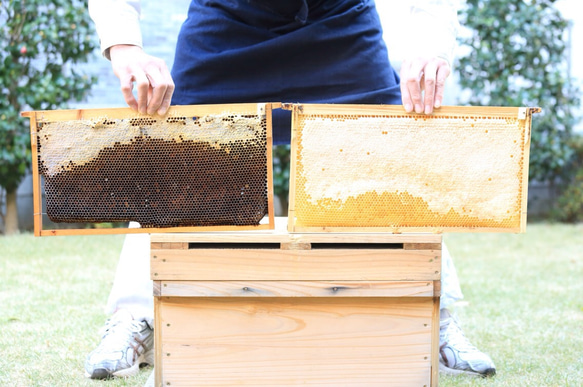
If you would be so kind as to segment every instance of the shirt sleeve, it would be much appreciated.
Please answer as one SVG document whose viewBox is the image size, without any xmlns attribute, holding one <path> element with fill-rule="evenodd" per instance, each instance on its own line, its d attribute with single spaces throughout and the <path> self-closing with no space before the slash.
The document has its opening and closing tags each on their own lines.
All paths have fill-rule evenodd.
<svg viewBox="0 0 583 387">
<path fill-rule="evenodd" d="M 458 13 L 460 6 L 460 0 L 416 0 L 412 2 L 410 10 L 410 21 L 409 25 L 411 33 L 411 39 L 408 43 L 408 56 L 413 57 L 421 55 L 426 56 L 433 56 L 445 59 L 451 65 L 454 58 L 454 53 L 456 46 L 456 40 L 459 28 Z"/>
<path fill-rule="evenodd" d="M 139 0 L 89 0 L 88 7 L 90 16 L 94 22 L 100 41 L 100 45 L 103 56 L 109 59 L 109 48 L 118 44 L 134 45 L 142 47 L 142 36 L 140 26 L 140 15 L 141 9 Z"/>
</svg>

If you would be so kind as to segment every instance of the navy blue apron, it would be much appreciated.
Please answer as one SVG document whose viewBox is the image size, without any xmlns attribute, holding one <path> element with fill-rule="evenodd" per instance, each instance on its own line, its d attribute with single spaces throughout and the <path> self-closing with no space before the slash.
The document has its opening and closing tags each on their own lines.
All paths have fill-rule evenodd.
<svg viewBox="0 0 583 387">
<path fill-rule="evenodd" d="M 345 103 L 380 104 L 401 104 L 398 76 L 390 64 L 377 11 L 373 0 L 193 0 L 179 35 L 172 75 L 176 85 L 172 103 L 177 105 L 258 102 Z M 290 112 L 279 109 L 274 112 L 274 144 L 290 143 Z"/>
</svg>

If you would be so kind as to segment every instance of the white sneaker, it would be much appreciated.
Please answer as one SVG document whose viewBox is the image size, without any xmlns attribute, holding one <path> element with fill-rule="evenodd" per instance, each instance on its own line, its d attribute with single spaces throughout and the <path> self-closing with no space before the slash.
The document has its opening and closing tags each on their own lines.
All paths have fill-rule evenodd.
<svg viewBox="0 0 583 387">
<path fill-rule="evenodd" d="M 87 356 L 85 364 L 85 375 L 92 379 L 105 379 L 113 377 L 128 377 L 136 374 L 142 365 L 154 365 L 154 341 L 153 330 L 147 321 L 134 320 L 130 313 L 124 310 L 120 310 L 107 320 L 102 330 L 101 344 Z"/>
<path fill-rule="evenodd" d="M 473 376 L 482 376 L 482 377 L 495 375 L 496 371 L 494 363 L 488 355 L 480 351 L 473 345 L 469 341 L 465 336 L 455 316 L 446 309 L 442 309 L 440 321 L 440 371 L 446 374 L 465 374 Z"/>
</svg>

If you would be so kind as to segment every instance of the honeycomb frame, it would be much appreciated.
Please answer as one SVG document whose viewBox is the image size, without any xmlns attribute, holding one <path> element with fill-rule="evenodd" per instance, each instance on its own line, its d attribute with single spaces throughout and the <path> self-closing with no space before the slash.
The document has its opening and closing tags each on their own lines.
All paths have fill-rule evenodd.
<svg viewBox="0 0 583 387">
<path fill-rule="evenodd" d="M 405 113 L 402 106 L 379 105 L 283 104 L 284 109 L 292 110 L 292 132 L 288 232 L 432 232 L 524 232 L 526 227 L 529 153 L 532 113 L 540 112 L 540 108 L 503 107 L 444 106 L 430 115 Z"/>
<path fill-rule="evenodd" d="M 271 110 L 282 104 L 262 103 L 172 106 L 164 117 L 144 115 L 127 108 L 60 110 L 22 112 L 22 116 L 30 118 L 33 185 L 34 236 L 65 235 L 257 230 L 274 228 Z M 43 225 L 43 215 L 55 223 L 55 229 Z M 139 228 L 120 225 L 132 221 L 142 224 Z M 103 227 L 102 223 L 116 225 Z"/>
</svg>

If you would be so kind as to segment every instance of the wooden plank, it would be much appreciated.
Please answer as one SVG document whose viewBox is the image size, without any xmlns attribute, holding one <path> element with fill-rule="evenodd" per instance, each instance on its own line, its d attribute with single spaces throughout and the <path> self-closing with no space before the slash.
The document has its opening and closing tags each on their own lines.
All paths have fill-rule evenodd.
<svg viewBox="0 0 583 387">
<path fill-rule="evenodd" d="M 381 232 L 398 234 L 403 233 L 427 233 L 429 232 L 439 234 L 450 232 L 465 232 L 498 233 L 502 232 L 513 233 L 517 233 L 521 232 L 522 227 L 504 228 L 505 229 L 490 227 L 441 227 L 437 228 L 431 227 L 350 227 L 306 227 L 295 225 L 293 225 L 289 231 L 293 233 L 310 233 L 323 232 L 338 233 L 351 232 L 355 233 L 359 232 L 364 233 L 370 233 Z"/>
<path fill-rule="evenodd" d="M 273 174 L 273 155 L 272 114 L 272 104 L 265 104 L 266 127 L 267 145 L 267 153 L 266 157 L 267 161 L 267 185 L 268 207 L 268 214 L 269 224 L 274 227 L 274 197 Z"/>
<path fill-rule="evenodd" d="M 313 243 L 393 243 L 397 244 L 414 243 L 423 243 L 436 244 L 441 242 L 443 236 L 436 234 L 415 234 L 367 233 L 344 233 L 298 234 L 274 233 L 269 232 L 244 232 L 234 233 L 230 232 L 200 233 L 179 234 L 171 233 L 160 234 L 152 236 L 152 241 L 161 242 L 179 242 L 202 243 L 241 243 L 245 242 L 252 243 L 284 243 L 290 246 Z"/>
<path fill-rule="evenodd" d="M 151 250 L 162 249 L 170 249 L 187 250 L 189 247 L 188 243 L 182 242 L 152 242 L 151 245 Z"/>
<path fill-rule="evenodd" d="M 84 229 L 46 229 L 40 231 L 40 236 L 56 236 L 79 235 L 99 235 L 122 234 L 134 234 L 145 233 L 152 234 L 173 232 L 174 233 L 178 232 L 191 233 L 230 230 L 256 230 L 260 229 L 265 230 L 269 230 L 272 226 L 268 224 L 262 224 L 255 226 L 208 226 L 186 227 L 171 227 L 167 228 L 163 227 L 159 228 L 106 228 Z"/>
<path fill-rule="evenodd" d="M 162 294 L 162 287 L 164 286 L 161 281 L 153 281 L 153 296 L 156 297 L 160 297 Z"/>
<path fill-rule="evenodd" d="M 155 296 L 184 297 L 429 297 L 440 296 L 434 292 L 434 283 L 440 281 L 398 281 L 394 282 L 382 281 L 253 281 L 155 281 Z"/>
<path fill-rule="evenodd" d="M 431 379 L 431 351 L 433 302 L 431 298 L 396 299 L 392 298 L 265 298 L 261 299 L 221 298 L 168 298 L 162 297 L 156 318 L 160 324 L 162 343 L 156 347 L 161 359 L 156 368 L 162 371 L 160 383 L 173 386 L 235 385 L 274 386 L 308 384 L 323 384 L 334 386 L 428 386 Z"/>
<path fill-rule="evenodd" d="M 35 115 L 38 122 L 52 122 L 101 118 L 112 118 L 123 119 L 128 118 L 151 117 L 155 118 L 188 115 L 198 116 L 216 114 L 222 114 L 226 112 L 236 114 L 257 114 L 258 110 L 269 104 L 255 103 L 246 103 L 242 104 L 218 104 L 196 105 L 175 105 L 170 107 L 168 111 L 164 116 L 141 114 L 129 108 L 80 109 L 70 109 L 46 111 L 32 111 L 22 112 L 21 115 L 25 117 L 31 117 Z"/>
<path fill-rule="evenodd" d="M 286 250 L 310 250 L 312 246 L 312 244 L 308 242 L 305 242 L 293 241 L 289 243 L 282 243 L 281 245 L 281 249 Z"/>
<path fill-rule="evenodd" d="M 160 298 L 155 297 L 154 301 L 154 360 L 155 366 L 153 371 L 155 374 L 155 386 L 157 387 L 162 385 L 163 365 L 162 353 L 159 349 L 163 347 L 162 324 L 162 319 L 160 318 L 161 314 L 162 304 Z"/>
<path fill-rule="evenodd" d="M 393 234 L 385 232 L 381 232 L 377 229 L 370 233 L 354 232 L 304 233 L 289 233 L 287 229 L 288 217 L 275 217 L 274 222 L 275 226 L 273 230 L 260 229 L 249 231 L 236 232 L 228 231 L 222 232 L 172 233 L 155 234 L 151 238 L 152 242 L 221 243 L 278 243 L 285 244 L 291 248 L 304 244 L 319 243 L 384 243 L 407 244 L 440 244 L 442 240 L 442 235 L 429 233 L 425 230 L 421 233 L 415 233 Z"/>
<path fill-rule="evenodd" d="M 525 135 L 525 142 L 523 158 L 524 160 L 523 164 L 522 179 L 522 187 L 523 187 L 521 200 L 522 204 L 521 209 L 521 228 L 518 232 L 522 233 L 526 232 L 527 222 L 528 193 L 529 181 L 529 166 L 530 148 L 531 138 L 532 124 L 531 126 L 532 118 L 532 114 L 527 114 L 526 119 L 527 121 L 525 125 L 528 131 Z"/>
<path fill-rule="evenodd" d="M 402 105 L 374 105 L 352 104 L 294 104 L 284 103 L 283 108 L 288 110 L 297 111 L 301 114 L 307 115 L 314 114 L 321 114 L 330 115 L 335 114 L 348 115 L 352 114 L 361 115 L 392 115 L 417 117 L 426 117 L 425 113 L 406 113 Z M 522 109 L 526 109 L 527 116 L 531 114 L 540 112 L 540 108 L 534 107 L 524 108 L 518 107 L 478 106 L 443 106 L 436 110 L 429 116 L 442 117 L 446 117 L 495 115 L 502 117 L 515 118 L 519 117 Z"/>
<path fill-rule="evenodd" d="M 42 203 L 41 182 L 41 178 L 39 170 L 38 155 L 38 146 L 36 114 L 30 114 L 30 134 L 31 142 L 32 164 L 31 163 L 32 171 L 33 195 L 33 220 L 34 236 L 40 236 L 42 228 Z"/>
<path fill-rule="evenodd" d="M 434 297 L 440 297 L 441 295 L 441 281 L 439 280 L 435 280 L 434 283 L 433 287 L 434 291 Z"/>
<path fill-rule="evenodd" d="M 408 250 L 439 250 L 443 247 L 441 247 L 441 243 L 404 243 L 403 249 Z"/>
<path fill-rule="evenodd" d="M 431 387 L 438 387 L 439 377 L 439 351 L 440 343 L 439 339 L 440 327 L 440 302 L 439 295 L 433 299 L 432 327 L 431 339 L 432 343 L 431 352 Z"/>
<path fill-rule="evenodd" d="M 196 250 L 158 250 L 152 253 L 154 257 L 151 261 L 151 279 L 156 280 L 206 280 L 210 281 L 221 280 L 286 280 L 293 281 L 308 280 L 360 280 L 364 281 L 439 280 L 441 271 L 441 250 L 410 250 L 360 249 L 356 250 L 342 249 L 298 250 L 260 249 L 198 249 Z"/>
<path fill-rule="evenodd" d="M 298 124 L 297 126 L 299 109 L 292 109 L 291 120 L 290 161 L 290 170 L 288 186 L 288 224 L 287 229 L 289 232 L 293 232 L 295 223 L 296 222 L 294 210 L 295 206 L 295 195 L 292 194 L 296 191 L 296 180 L 293 176 L 297 176 L 297 163 L 295 154 L 295 151 L 298 147 Z M 284 110 L 288 104 L 284 104 L 283 106 Z"/>
</svg>

